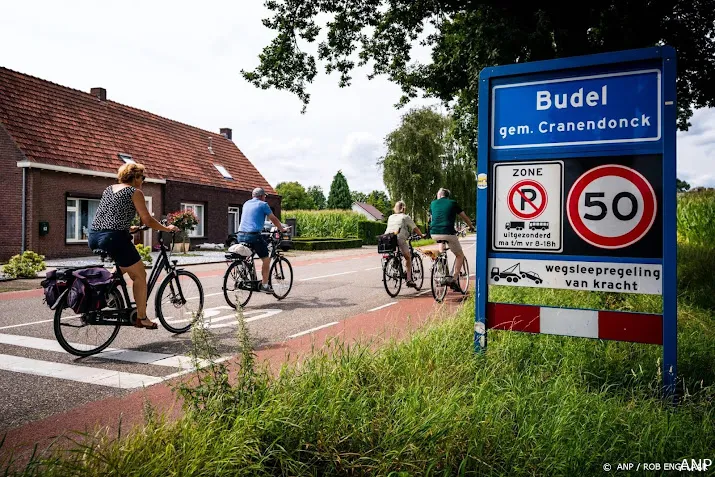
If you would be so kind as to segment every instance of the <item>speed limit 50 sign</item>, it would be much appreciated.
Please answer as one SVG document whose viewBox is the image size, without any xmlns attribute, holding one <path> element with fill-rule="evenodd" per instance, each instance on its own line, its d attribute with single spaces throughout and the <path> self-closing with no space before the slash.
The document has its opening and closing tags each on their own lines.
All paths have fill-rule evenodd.
<svg viewBox="0 0 715 477">
<path fill-rule="evenodd" d="M 657 211 L 657 198 L 653 187 L 647 179 L 635 169 L 617 164 L 606 164 L 590 170 L 579 177 L 571 188 L 567 200 L 567 214 L 569 222 L 576 234 L 586 242 L 596 247 L 606 249 L 620 249 L 636 243 L 644 237 L 654 224 Z"/>
</svg>

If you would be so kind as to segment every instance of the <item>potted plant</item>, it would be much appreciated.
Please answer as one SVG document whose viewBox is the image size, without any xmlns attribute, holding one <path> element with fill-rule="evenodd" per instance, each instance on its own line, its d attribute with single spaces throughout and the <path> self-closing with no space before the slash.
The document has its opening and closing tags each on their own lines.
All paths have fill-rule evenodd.
<svg viewBox="0 0 715 477">
<path fill-rule="evenodd" d="M 188 210 L 174 212 L 169 214 L 167 218 L 168 223 L 177 227 L 181 230 L 182 242 L 182 252 L 187 253 L 189 248 L 188 241 L 188 231 L 193 229 L 198 223 L 198 219 L 192 210 Z"/>
</svg>

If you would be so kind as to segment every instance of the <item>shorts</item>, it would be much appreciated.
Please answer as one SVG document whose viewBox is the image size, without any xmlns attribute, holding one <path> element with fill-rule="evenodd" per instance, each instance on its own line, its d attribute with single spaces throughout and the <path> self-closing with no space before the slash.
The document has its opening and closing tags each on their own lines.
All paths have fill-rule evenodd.
<svg viewBox="0 0 715 477">
<path fill-rule="evenodd" d="M 255 252 L 258 257 L 262 259 L 268 257 L 268 247 L 266 242 L 262 235 L 258 234 L 250 234 L 239 232 L 237 236 L 237 243 L 244 243 L 250 246 L 251 249 Z"/>
<path fill-rule="evenodd" d="M 402 253 L 404 257 L 409 257 L 410 255 L 409 247 L 406 240 L 398 236 L 397 241 L 398 247 Z"/>
<path fill-rule="evenodd" d="M 117 266 L 125 268 L 133 265 L 142 260 L 133 242 L 132 235 L 127 231 L 122 231 L 106 230 L 96 231 L 92 230 L 89 235 L 88 244 L 90 249 L 94 250 L 99 249 L 105 250 L 114 261 Z"/>
<path fill-rule="evenodd" d="M 457 235 L 451 235 L 433 234 L 432 237 L 435 241 L 442 240 L 447 241 L 447 244 L 454 255 L 457 256 L 463 255 L 463 251 L 460 243 L 458 239 Z M 444 244 L 440 244 L 440 252 L 444 252 Z"/>
</svg>

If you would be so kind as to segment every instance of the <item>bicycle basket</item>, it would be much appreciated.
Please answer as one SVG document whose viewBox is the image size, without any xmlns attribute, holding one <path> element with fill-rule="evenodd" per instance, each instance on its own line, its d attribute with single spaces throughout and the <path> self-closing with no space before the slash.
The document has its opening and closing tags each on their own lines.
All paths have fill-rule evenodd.
<svg viewBox="0 0 715 477">
<path fill-rule="evenodd" d="M 393 233 L 390 233 L 377 236 L 378 242 L 378 253 L 387 253 L 394 252 L 397 247 L 397 236 Z"/>
</svg>

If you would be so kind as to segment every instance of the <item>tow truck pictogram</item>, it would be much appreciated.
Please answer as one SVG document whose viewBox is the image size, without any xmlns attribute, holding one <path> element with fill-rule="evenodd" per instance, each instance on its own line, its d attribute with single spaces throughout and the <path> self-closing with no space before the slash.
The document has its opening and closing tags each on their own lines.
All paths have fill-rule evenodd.
<svg viewBox="0 0 715 477">
<path fill-rule="evenodd" d="M 493 281 L 497 282 L 501 279 L 505 279 L 508 283 L 515 283 L 519 281 L 519 279 L 527 279 L 531 280 L 537 284 L 541 284 L 543 281 L 537 273 L 530 271 L 522 271 L 520 267 L 520 263 L 518 263 L 501 271 L 500 271 L 498 267 L 493 267 L 490 274 Z"/>
</svg>

